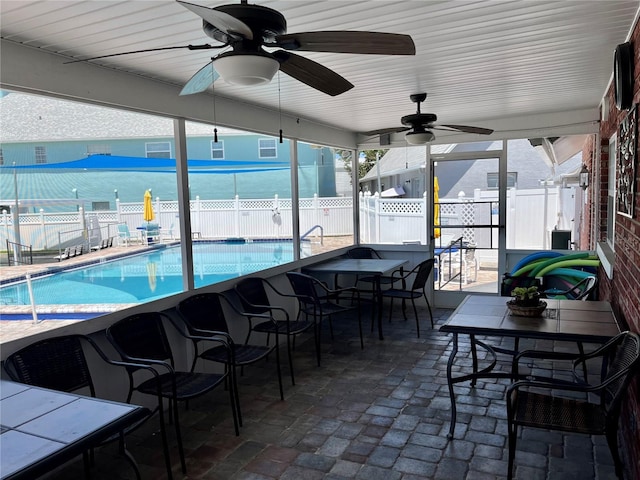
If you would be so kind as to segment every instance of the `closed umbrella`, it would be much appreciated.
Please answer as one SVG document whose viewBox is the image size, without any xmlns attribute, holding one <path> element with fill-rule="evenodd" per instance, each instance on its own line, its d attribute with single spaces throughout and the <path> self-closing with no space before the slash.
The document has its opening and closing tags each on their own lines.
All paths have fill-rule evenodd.
<svg viewBox="0 0 640 480">
<path fill-rule="evenodd" d="M 439 193 L 439 185 L 437 177 L 434 177 L 433 192 L 434 200 L 434 225 L 440 225 L 440 216 Z M 441 234 L 440 228 L 434 228 L 434 237 L 439 238 Z"/>
<path fill-rule="evenodd" d="M 151 191 L 147 190 L 144 195 L 143 220 L 147 222 L 154 220 L 155 216 L 153 209 L 152 202 Z"/>
</svg>

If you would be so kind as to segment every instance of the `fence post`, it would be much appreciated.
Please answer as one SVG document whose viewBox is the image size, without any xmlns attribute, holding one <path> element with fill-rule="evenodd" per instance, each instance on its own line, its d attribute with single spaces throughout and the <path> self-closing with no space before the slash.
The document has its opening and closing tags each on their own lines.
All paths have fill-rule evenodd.
<svg viewBox="0 0 640 480">
<path fill-rule="evenodd" d="M 376 226 L 376 238 L 375 240 L 378 245 L 380 242 L 380 228 L 381 224 L 380 219 L 380 199 L 379 194 L 377 191 L 374 195 L 375 216 Z"/>
<path fill-rule="evenodd" d="M 201 211 L 200 196 L 196 195 L 195 203 L 194 208 L 195 208 L 194 217 L 195 221 L 193 226 L 192 224 L 192 233 L 195 232 L 193 231 L 200 232 L 200 236 L 202 237 L 203 236 L 203 232 L 202 232 L 200 227 L 201 223 L 201 219 L 200 217 Z M 194 225 L 195 227 L 195 231 L 194 228 Z"/>
<path fill-rule="evenodd" d="M 10 236 L 9 222 L 8 213 L 6 209 L 2 210 L 3 221 L 5 228 L 6 241 L 7 240 L 9 240 Z"/>
<path fill-rule="evenodd" d="M 48 243 L 48 238 L 45 223 L 44 214 L 44 210 L 42 207 L 39 211 L 40 215 L 40 222 L 43 233 L 44 243 L 44 248 L 46 251 Z"/>
<path fill-rule="evenodd" d="M 312 226 L 319 225 L 320 223 L 320 218 L 319 203 L 318 194 L 314 192 L 312 203 L 313 211 L 313 215 L 312 217 L 314 221 L 313 222 Z"/>
<path fill-rule="evenodd" d="M 116 221 L 117 223 L 121 223 L 121 205 L 120 200 L 118 197 L 115 201 L 116 211 Z"/>
<path fill-rule="evenodd" d="M 422 211 L 423 214 L 422 219 L 423 224 L 427 227 L 422 229 L 421 235 L 421 243 L 427 245 L 431 243 L 431 240 L 428 240 L 429 234 L 428 236 L 427 232 L 432 232 L 433 226 L 428 224 L 428 219 L 431 216 L 428 214 L 427 191 L 425 190 L 423 194 L 423 198 Z M 422 238 L 423 234 L 425 238 Z"/>
<path fill-rule="evenodd" d="M 235 221 L 234 236 L 238 238 L 239 236 L 240 238 L 240 205 L 239 196 L 237 193 L 234 198 L 234 215 Z"/>
</svg>

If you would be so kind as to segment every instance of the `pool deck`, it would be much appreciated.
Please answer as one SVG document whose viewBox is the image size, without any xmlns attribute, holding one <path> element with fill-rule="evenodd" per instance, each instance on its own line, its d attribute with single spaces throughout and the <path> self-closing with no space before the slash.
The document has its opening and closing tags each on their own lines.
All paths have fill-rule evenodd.
<svg viewBox="0 0 640 480">
<path fill-rule="evenodd" d="M 51 268 L 68 267 L 85 263 L 102 258 L 111 258 L 146 250 L 150 247 L 142 245 L 132 245 L 130 246 L 115 246 L 101 250 L 87 253 L 58 262 L 54 260 L 50 262 L 30 265 L 4 266 L 0 269 L 0 281 L 23 276 L 27 274 L 33 275 L 49 271 Z M 0 343 L 6 342 L 78 322 L 84 320 L 78 319 L 69 319 L 41 320 L 36 323 L 32 320 L 2 320 L 2 313 L 24 313 L 31 314 L 31 307 L 27 305 L 5 305 L 0 308 Z M 119 310 L 133 305 L 127 304 L 94 304 L 89 307 L 95 312 L 107 312 Z M 77 305 L 57 305 L 47 307 L 47 311 L 61 314 L 68 313 L 74 313 L 78 311 Z M 88 306 L 83 305 L 82 311 L 86 312 Z"/>
</svg>

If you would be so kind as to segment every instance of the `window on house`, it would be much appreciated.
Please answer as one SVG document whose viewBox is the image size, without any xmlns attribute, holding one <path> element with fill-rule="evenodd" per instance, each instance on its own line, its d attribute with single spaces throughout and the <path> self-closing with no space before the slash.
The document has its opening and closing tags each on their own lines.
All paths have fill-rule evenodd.
<svg viewBox="0 0 640 480">
<path fill-rule="evenodd" d="M 496 171 L 495 173 L 487 173 L 487 187 L 490 189 L 498 189 L 499 185 L 499 175 Z M 513 188 L 517 187 L 517 172 L 507 172 L 507 188 Z"/>
<path fill-rule="evenodd" d="M 147 158 L 171 158 L 171 146 L 170 142 L 155 142 L 151 143 L 145 143 L 146 155 Z"/>
<path fill-rule="evenodd" d="M 608 244 L 612 250 L 614 249 L 615 233 L 616 199 L 616 165 L 618 160 L 617 155 L 617 137 L 615 136 L 610 139 L 609 144 L 608 159 L 609 157 L 608 174 L 607 199 L 606 239 Z"/>
<path fill-rule="evenodd" d="M 211 141 L 211 158 L 214 159 L 223 159 L 225 158 L 224 151 L 224 145 L 223 141 L 217 141 L 219 142 Z"/>
<path fill-rule="evenodd" d="M 259 139 L 259 158 L 276 158 L 277 154 L 276 139 Z"/>
<path fill-rule="evenodd" d="M 94 145 L 87 145 L 87 156 L 96 155 L 111 155 L 111 147 L 110 145 L 102 144 L 98 144 Z"/>
<path fill-rule="evenodd" d="M 47 160 L 46 147 L 42 146 L 36 146 L 35 149 L 35 163 L 38 164 L 43 164 L 47 163 Z"/>
</svg>

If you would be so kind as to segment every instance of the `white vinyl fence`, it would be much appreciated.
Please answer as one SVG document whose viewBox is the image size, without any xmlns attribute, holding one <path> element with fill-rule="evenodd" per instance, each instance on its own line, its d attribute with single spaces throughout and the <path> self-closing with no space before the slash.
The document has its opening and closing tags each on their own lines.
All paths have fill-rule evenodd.
<svg viewBox="0 0 640 480">
<path fill-rule="evenodd" d="M 235 237 L 269 239 L 292 238 L 292 199 L 280 199 L 276 196 L 270 199 L 202 200 L 198 197 L 190 202 L 190 210 L 192 231 L 198 238 L 223 239 Z M 117 210 L 85 212 L 80 208 L 78 212 L 56 213 L 19 214 L 20 243 L 32 246 L 34 251 L 62 249 L 68 246 L 83 244 L 90 246 L 98 245 L 101 238 L 118 237 L 118 224 L 126 224 L 132 235 L 136 235 L 139 227 L 143 227 L 143 202 L 123 203 L 117 201 Z M 325 236 L 353 235 L 353 210 L 351 197 L 333 197 L 323 198 L 315 197 L 300 199 L 300 230 L 302 234 L 319 225 Z M 178 201 L 162 201 L 157 197 L 153 203 L 156 219 L 152 222 L 160 225 L 160 233 L 163 239 L 179 239 Z M 4 211 L 0 217 L 0 248 L 4 249 L 7 241 L 16 242 L 16 234 L 11 215 Z"/>
<path fill-rule="evenodd" d="M 190 202 L 192 232 L 197 238 L 222 239 L 237 237 L 252 239 L 292 238 L 292 200 L 275 197 L 267 199 L 202 200 L 198 197 Z M 143 203 L 118 203 L 116 211 L 54 213 L 20 214 L 20 243 L 32 246 L 34 251 L 59 249 L 83 243 L 88 246 L 98 245 L 100 239 L 118 235 L 117 224 L 126 224 L 134 236 L 143 225 Z M 574 190 L 550 187 L 524 190 L 510 189 L 507 198 L 507 248 L 546 249 L 550 247 L 551 231 L 555 228 L 572 230 L 574 240 L 579 226 L 574 223 L 575 213 Z M 363 193 L 359 198 L 361 242 L 376 244 L 427 243 L 427 194 L 420 198 L 382 198 Z M 498 225 L 497 210 L 497 190 L 475 190 L 473 198 L 441 199 L 441 226 L 451 225 L 456 227 L 442 229 L 443 237 L 464 236 L 466 240 L 477 244 L 478 248 L 497 248 L 497 228 L 472 227 L 476 225 Z M 312 230 L 315 236 L 321 228 L 324 236 L 353 235 L 352 201 L 350 197 L 315 197 L 300 199 L 300 231 L 303 235 Z M 155 199 L 154 208 L 162 239 L 179 239 L 178 202 Z M 5 250 L 6 240 L 17 242 L 11 215 L 4 212 L 0 216 L 0 248 Z"/>
</svg>

